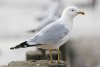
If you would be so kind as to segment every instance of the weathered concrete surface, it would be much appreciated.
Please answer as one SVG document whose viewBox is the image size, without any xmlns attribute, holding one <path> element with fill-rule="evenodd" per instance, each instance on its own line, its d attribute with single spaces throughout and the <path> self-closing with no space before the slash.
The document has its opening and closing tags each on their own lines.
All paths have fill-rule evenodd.
<svg viewBox="0 0 100 67">
<path fill-rule="evenodd" d="M 9 67 L 7 66 L 0 66 L 1 67 Z"/>
<path fill-rule="evenodd" d="M 50 62 L 46 60 L 42 60 L 38 61 L 13 61 L 8 64 L 8 67 L 66 67 L 65 63 L 62 61 L 60 61 L 59 65 L 56 60 L 55 62 L 54 60 L 54 62 L 50 64 Z"/>
<path fill-rule="evenodd" d="M 28 51 L 26 54 L 26 60 L 40 60 L 42 58 L 42 54 L 41 51 L 37 50 L 38 51 Z"/>
<path fill-rule="evenodd" d="M 26 54 L 26 60 L 49 60 L 50 58 L 50 52 L 47 50 L 39 50 L 35 51 L 28 51 Z M 58 58 L 58 51 L 57 50 L 53 50 L 52 52 L 52 56 L 53 60 L 57 60 Z M 62 59 L 61 52 L 60 54 L 60 59 Z"/>
</svg>

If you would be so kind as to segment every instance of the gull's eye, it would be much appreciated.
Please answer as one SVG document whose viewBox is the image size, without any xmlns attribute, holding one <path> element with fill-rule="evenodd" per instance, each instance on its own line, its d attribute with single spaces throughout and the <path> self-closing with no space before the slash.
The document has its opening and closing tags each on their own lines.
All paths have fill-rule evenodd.
<svg viewBox="0 0 100 67">
<path fill-rule="evenodd" d="M 73 9 L 70 11 L 75 11 Z"/>
</svg>

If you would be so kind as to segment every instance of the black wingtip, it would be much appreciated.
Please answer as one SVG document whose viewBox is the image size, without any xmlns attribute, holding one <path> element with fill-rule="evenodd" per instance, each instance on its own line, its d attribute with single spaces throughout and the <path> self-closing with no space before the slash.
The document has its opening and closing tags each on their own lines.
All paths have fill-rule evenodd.
<svg viewBox="0 0 100 67">
<path fill-rule="evenodd" d="M 29 33 L 33 33 L 37 31 L 35 30 L 26 31 Z"/>
<path fill-rule="evenodd" d="M 15 48 L 12 47 L 9 49 L 13 50 Z"/>
<path fill-rule="evenodd" d="M 21 43 L 20 44 L 15 46 L 16 47 L 11 47 L 10 49 L 12 50 L 21 48 L 25 48 L 34 46 L 38 46 L 36 45 L 30 45 L 26 42 L 28 41 L 26 41 Z"/>
</svg>

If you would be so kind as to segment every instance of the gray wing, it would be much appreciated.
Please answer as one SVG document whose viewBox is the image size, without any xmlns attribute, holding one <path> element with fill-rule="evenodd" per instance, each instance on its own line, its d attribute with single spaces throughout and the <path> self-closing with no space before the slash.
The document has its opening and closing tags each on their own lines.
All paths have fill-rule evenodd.
<svg viewBox="0 0 100 67">
<path fill-rule="evenodd" d="M 66 28 L 64 24 L 56 23 L 52 23 L 48 25 L 40 31 L 38 35 L 37 35 L 32 39 L 31 39 L 27 42 L 33 44 L 31 43 L 35 44 L 33 43 L 42 44 L 53 44 L 58 42 L 64 37 L 68 34 L 69 31 L 68 28 Z M 41 35 L 40 36 L 40 34 L 41 34 Z"/>
</svg>

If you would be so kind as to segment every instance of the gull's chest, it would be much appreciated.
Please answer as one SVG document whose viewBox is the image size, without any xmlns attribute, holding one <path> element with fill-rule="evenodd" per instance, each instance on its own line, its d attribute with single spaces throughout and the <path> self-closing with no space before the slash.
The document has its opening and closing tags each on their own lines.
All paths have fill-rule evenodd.
<svg viewBox="0 0 100 67">
<path fill-rule="evenodd" d="M 71 30 L 72 29 L 72 25 L 68 24 L 61 23 L 63 24 L 61 25 L 64 25 L 65 32 L 64 30 L 61 36 L 61 40 L 58 41 L 60 42 L 56 43 L 60 46 L 63 44 L 69 39 Z"/>
</svg>

